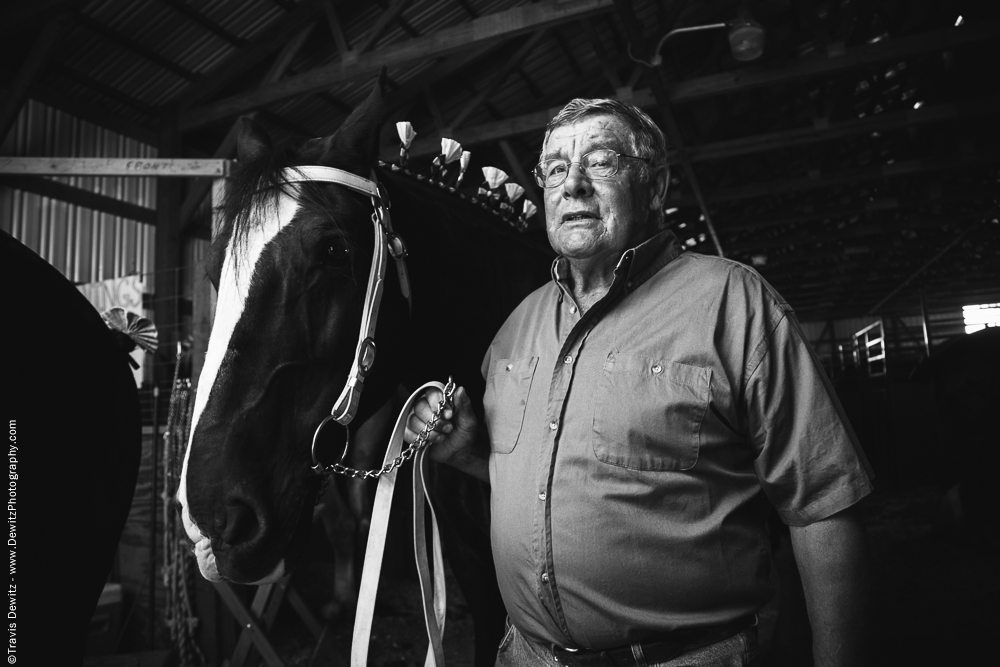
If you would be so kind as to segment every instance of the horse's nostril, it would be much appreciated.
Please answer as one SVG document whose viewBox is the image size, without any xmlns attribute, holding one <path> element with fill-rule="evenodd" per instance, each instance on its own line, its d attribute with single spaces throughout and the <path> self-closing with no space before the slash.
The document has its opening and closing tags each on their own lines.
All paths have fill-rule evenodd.
<svg viewBox="0 0 1000 667">
<path fill-rule="evenodd" d="M 248 541 L 258 532 L 259 522 L 256 513 L 251 506 L 240 500 L 230 500 L 225 503 L 224 511 L 216 515 L 216 525 L 217 533 L 224 543 L 232 545 Z"/>
</svg>

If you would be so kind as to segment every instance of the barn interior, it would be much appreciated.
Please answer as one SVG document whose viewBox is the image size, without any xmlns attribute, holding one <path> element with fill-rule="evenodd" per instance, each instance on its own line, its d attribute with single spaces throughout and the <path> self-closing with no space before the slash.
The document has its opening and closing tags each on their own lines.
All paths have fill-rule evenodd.
<svg viewBox="0 0 1000 667">
<path fill-rule="evenodd" d="M 55 267 L 99 308 L 124 307 L 156 325 L 158 348 L 138 358 L 145 448 L 132 509 L 107 586 L 91 623 L 87 664 L 340 664 L 348 653 L 343 626 L 323 626 L 318 596 L 294 589 L 266 617 L 247 586 L 222 591 L 185 574 L 169 515 L 171 479 L 163 462 L 183 381 L 196 382 L 211 325 L 212 292 L 203 267 L 213 230 L 213 198 L 235 156 L 239 117 L 251 116 L 281 142 L 331 135 L 368 94 L 381 67 L 387 68 L 388 118 L 381 135 L 380 159 L 400 164 L 399 121 L 409 121 L 417 134 L 405 151 L 409 172 L 432 180 L 448 138 L 472 154 L 458 193 L 476 202 L 486 166 L 501 169 L 523 189 L 487 233 L 546 250 L 541 190 L 532 177 L 547 121 L 571 98 L 614 97 L 643 107 L 663 129 L 672 147 L 667 223 L 690 251 L 723 256 L 755 268 L 788 301 L 833 383 L 877 475 L 877 490 L 866 510 L 878 567 L 879 662 L 935 663 L 979 654 L 1000 619 L 992 602 L 1000 592 L 996 500 L 961 493 L 971 468 L 982 476 L 997 459 L 998 439 L 986 419 L 996 405 L 1000 311 L 1000 110 L 999 4 L 984 0 L 325 0 L 39 0 L 0 7 L 0 227 Z M 420 625 L 398 622 L 374 664 L 419 663 Z M 451 655 L 458 665 L 470 662 L 457 630 Z M 178 589 L 190 602 L 179 612 Z"/>
</svg>

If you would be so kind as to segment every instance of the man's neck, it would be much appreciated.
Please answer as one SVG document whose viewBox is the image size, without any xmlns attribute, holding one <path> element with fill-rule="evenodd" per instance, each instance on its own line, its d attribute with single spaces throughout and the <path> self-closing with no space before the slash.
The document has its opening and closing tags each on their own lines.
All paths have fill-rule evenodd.
<svg viewBox="0 0 1000 667">
<path fill-rule="evenodd" d="M 580 261 L 567 258 L 569 268 L 568 279 L 570 289 L 582 315 L 607 294 L 613 284 L 618 258 L 613 258 L 600 263 L 588 261 Z"/>
</svg>

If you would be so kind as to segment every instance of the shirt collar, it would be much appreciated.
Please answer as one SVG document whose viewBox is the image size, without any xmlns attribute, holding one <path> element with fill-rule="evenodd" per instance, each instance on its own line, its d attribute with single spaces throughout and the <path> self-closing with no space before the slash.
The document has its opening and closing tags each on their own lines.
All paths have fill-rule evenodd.
<svg viewBox="0 0 1000 667">
<path fill-rule="evenodd" d="M 672 231 L 666 229 L 636 246 L 625 251 L 619 260 L 615 270 L 615 283 L 624 278 L 627 282 L 628 290 L 633 290 L 682 253 L 685 249 Z M 551 278 L 564 292 L 568 289 L 566 283 L 569 273 L 569 260 L 560 254 L 553 262 L 551 269 Z"/>
</svg>

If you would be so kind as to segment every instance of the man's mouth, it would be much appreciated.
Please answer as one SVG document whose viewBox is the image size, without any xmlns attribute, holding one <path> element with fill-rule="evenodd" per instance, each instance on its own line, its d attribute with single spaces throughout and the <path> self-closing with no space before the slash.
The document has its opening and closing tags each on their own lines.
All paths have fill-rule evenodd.
<svg viewBox="0 0 1000 667">
<path fill-rule="evenodd" d="M 592 213 L 584 211 L 572 212 L 563 215 L 562 223 L 597 219 L 598 216 Z"/>
</svg>

